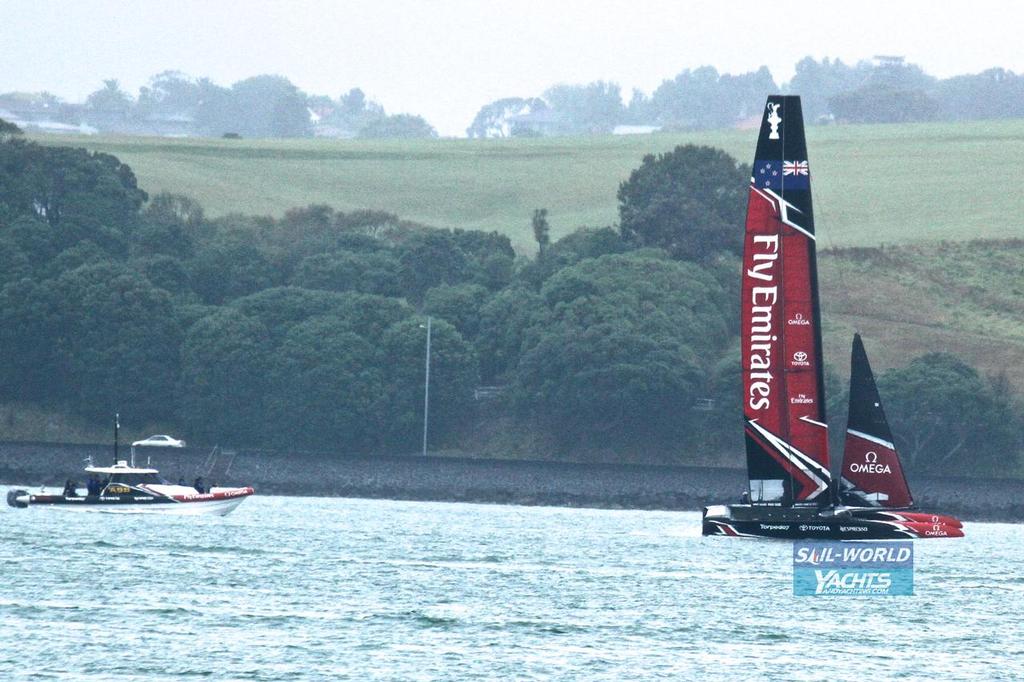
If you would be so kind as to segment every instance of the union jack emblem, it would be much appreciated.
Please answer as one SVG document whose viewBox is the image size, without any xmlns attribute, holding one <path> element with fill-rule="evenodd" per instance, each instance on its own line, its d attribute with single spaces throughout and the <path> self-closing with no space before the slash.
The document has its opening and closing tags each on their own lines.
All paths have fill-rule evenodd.
<svg viewBox="0 0 1024 682">
<path fill-rule="evenodd" d="M 783 175 L 802 175 L 809 176 L 808 163 L 807 159 L 802 161 L 783 161 L 782 167 L 783 171 Z"/>
</svg>

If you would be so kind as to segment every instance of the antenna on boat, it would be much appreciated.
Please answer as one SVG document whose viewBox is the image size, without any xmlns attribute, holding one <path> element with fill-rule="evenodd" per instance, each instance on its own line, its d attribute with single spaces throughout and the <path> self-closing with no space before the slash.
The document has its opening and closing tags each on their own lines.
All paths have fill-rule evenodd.
<svg viewBox="0 0 1024 682">
<path fill-rule="evenodd" d="M 115 413 L 114 436 L 114 465 L 116 466 L 118 459 L 118 443 L 119 421 L 119 413 Z"/>
</svg>

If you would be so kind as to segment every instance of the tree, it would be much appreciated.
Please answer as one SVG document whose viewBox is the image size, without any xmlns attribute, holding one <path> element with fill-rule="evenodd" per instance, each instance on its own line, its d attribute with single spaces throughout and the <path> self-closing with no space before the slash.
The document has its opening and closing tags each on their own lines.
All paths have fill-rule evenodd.
<svg viewBox="0 0 1024 682">
<path fill-rule="evenodd" d="M 899 89 L 886 84 L 864 86 L 853 91 L 840 93 L 830 98 L 829 105 L 837 120 L 850 123 L 894 123 L 932 120 L 938 116 L 939 104 L 922 89 Z"/>
<path fill-rule="evenodd" d="M 5 360 L 0 365 L 0 390 L 4 399 L 15 401 L 36 401 L 57 404 L 67 401 L 70 382 L 66 365 L 66 331 L 60 296 L 51 283 L 44 284 L 25 278 L 9 283 L 0 290 L 0 353 Z"/>
<path fill-rule="evenodd" d="M 871 68 L 867 78 L 855 88 L 836 94 L 829 99 L 829 105 L 837 120 L 849 122 L 876 123 L 888 123 L 930 120 L 938 116 L 939 106 L 928 93 L 936 81 L 916 65 L 905 63 L 902 57 L 878 57 L 879 62 Z"/>
<path fill-rule="evenodd" d="M 195 245 L 187 225 L 180 221 L 165 215 L 148 213 L 139 223 L 131 235 L 130 250 L 134 255 L 154 255 L 159 254 L 171 256 L 183 259 L 188 259 L 193 255 Z"/>
<path fill-rule="evenodd" d="M 451 233 L 443 230 L 427 230 L 413 235 L 398 250 L 400 266 L 400 276 L 404 293 L 411 301 L 420 302 L 428 289 L 443 284 L 453 284 L 468 280 L 470 275 L 469 260 L 463 250 L 457 246 L 456 241 Z"/>
<path fill-rule="evenodd" d="M 490 295 L 485 287 L 477 284 L 459 284 L 457 285 L 441 285 L 427 291 L 423 307 L 425 313 L 441 318 L 452 324 L 465 340 L 472 342 L 478 336 L 480 329 L 480 311 Z"/>
<path fill-rule="evenodd" d="M 486 383 L 508 380 L 519 362 L 525 337 L 529 331 L 542 325 L 548 313 L 539 295 L 531 289 L 518 286 L 510 286 L 500 291 L 479 308 L 479 332 L 474 345 L 480 364 L 481 380 Z"/>
<path fill-rule="evenodd" d="M 272 349 L 269 333 L 265 325 L 234 308 L 224 307 L 195 323 L 186 335 L 181 352 L 180 412 L 187 429 L 198 438 L 210 442 L 227 441 L 240 444 L 261 445 L 266 437 L 265 416 L 266 379 L 271 367 Z"/>
<path fill-rule="evenodd" d="M 476 283 L 495 291 L 508 284 L 511 279 L 516 253 L 508 236 L 494 231 L 488 232 L 458 229 L 451 230 L 452 238 L 456 246 L 467 257 L 467 268 L 464 280 Z"/>
<path fill-rule="evenodd" d="M 20 127 L 13 123 L 0 118 L 0 143 L 6 142 L 13 137 L 23 135 L 23 132 Z"/>
<path fill-rule="evenodd" d="M 744 206 L 750 174 L 749 168 L 740 164 L 722 150 L 705 146 L 677 146 L 672 152 L 645 156 L 642 163 L 618 189 L 620 232 L 624 240 L 635 245 L 663 248 L 675 258 L 704 262 L 712 260 L 719 252 L 739 253 L 742 248 Z"/>
<path fill-rule="evenodd" d="M 526 328 L 508 329 L 505 334 L 516 334 L 493 350 L 519 355 L 513 381 L 513 400 L 523 414 L 548 431 L 572 442 L 598 433 L 600 441 L 622 443 L 681 444 L 692 421 L 690 410 L 696 398 L 706 396 L 706 372 L 698 359 L 717 357 L 728 338 L 724 293 L 712 276 L 697 264 L 672 261 L 662 252 L 648 250 L 583 260 L 552 275 L 541 288 L 542 307 L 526 319 Z M 491 315 L 502 313 L 497 296 L 481 326 L 489 330 Z M 505 312 L 505 319 L 517 319 Z"/>
<path fill-rule="evenodd" d="M 26 275 L 44 269 L 49 261 L 59 253 L 62 247 L 61 235 L 50 224 L 32 214 L 15 217 L 6 226 L 0 220 L 0 250 L 10 255 L 16 260 L 23 256 L 26 260 L 30 270 Z M 0 281 L 4 283 L 16 280 L 13 276 Z"/>
<path fill-rule="evenodd" d="M 641 99 L 631 104 L 633 117 L 672 128 L 697 129 L 732 127 L 739 121 L 758 115 L 764 105 L 765 97 L 778 89 L 767 67 L 762 67 L 756 71 L 738 75 L 720 74 L 713 66 L 703 66 L 693 70 L 686 69 L 670 80 L 664 81 L 646 101 Z"/>
<path fill-rule="evenodd" d="M 722 287 L 707 269 L 696 264 L 670 260 L 662 251 L 641 250 L 628 253 L 585 260 L 559 271 L 547 280 L 541 290 L 541 297 L 550 312 L 543 325 L 565 322 L 578 327 L 587 327 L 620 320 L 628 322 L 644 335 L 656 339 L 676 339 L 691 347 L 702 357 L 715 357 L 730 335 L 731 308 Z"/>
<path fill-rule="evenodd" d="M 363 113 L 367 108 L 368 102 L 363 91 L 359 88 L 352 88 L 345 94 L 339 97 L 339 103 L 343 112 L 347 115 L 357 115 Z"/>
<path fill-rule="evenodd" d="M 218 305 L 269 288 L 274 284 L 274 270 L 259 248 L 242 234 L 223 234 L 211 241 L 197 246 L 195 256 L 189 263 L 189 274 L 194 290 L 205 303 Z"/>
<path fill-rule="evenodd" d="M 387 358 L 385 381 L 386 393 L 384 412 L 387 416 L 383 429 L 387 439 L 386 443 L 392 448 L 410 450 L 419 447 L 423 421 L 425 329 L 421 320 L 413 318 L 393 324 L 384 334 L 382 340 L 383 356 Z M 453 436 L 459 427 L 468 423 L 472 415 L 473 390 L 478 378 L 477 361 L 472 349 L 453 326 L 442 319 L 432 322 L 431 366 L 430 383 L 429 444 L 435 447 Z"/>
<path fill-rule="evenodd" d="M 1004 389 L 997 391 L 971 367 L 958 358 L 948 353 L 931 353 L 915 359 L 905 367 L 888 371 L 879 378 L 879 389 L 900 454 L 910 470 L 959 475 L 1006 471 L 1006 466 L 1019 457 L 1022 445 L 1020 419 L 1014 408 L 1011 395 Z"/>
<path fill-rule="evenodd" d="M 91 240 L 83 240 L 63 250 L 42 267 L 36 269 L 37 276 L 41 279 L 55 279 L 66 273 L 86 265 L 109 264 L 116 261 L 112 261 L 109 254 Z"/>
<path fill-rule="evenodd" d="M 125 246 L 125 234 L 134 225 L 139 209 L 148 197 L 139 187 L 132 169 L 112 155 L 88 152 L 82 148 L 46 147 L 19 139 L 0 145 L 0 206 L 13 216 L 29 216 L 45 221 L 55 230 L 63 247 L 70 246 L 83 239 L 90 239 L 112 253 L 123 253 Z"/>
<path fill-rule="evenodd" d="M 168 70 L 151 77 L 148 86 L 141 87 L 135 109 L 137 116 L 142 118 L 157 115 L 173 116 L 178 115 L 195 116 L 202 102 L 202 90 L 198 81 L 179 71 Z"/>
<path fill-rule="evenodd" d="M 652 339 L 621 318 L 591 326 L 578 326 L 565 322 L 545 331 L 536 345 L 524 354 L 516 374 L 515 397 L 520 410 L 547 426 L 565 445 L 623 443 L 656 443 L 678 441 L 686 432 L 688 412 L 703 381 L 703 375 L 694 352 L 673 339 Z"/>
<path fill-rule="evenodd" d="M 378 348 L 366 339 L 353 332 L 345 322 L 333 317 L 312 317 L 290 329 L 274 353 L 269 374 L 266 403 L 270 442 L 289 448 L 302 447 L 339 452 L 364 452 L 375 448 L 379 442 L 381 427 L 388 417 L 379 411 L 384 392 L 385 363 Z"/>
<path fill-rule="evenodd" d="M 309 289 L 319 289 L 338 292 L 351 291 L 388 296 L 400 296 L 399 269 L 399 262 L 390 252 L 382 251 L 367 253 L 357 253 L 340 250 L 330 253 L 324 253 L 310 256 L 301 261 L 291 279 L 293 285 Z"/>
<path fill-rule="evenodd" d="M 620 88 L 618 84 L 600 81 L 584 85 L 571 85 L 561 84 L 549 88 L 543 96 L 556 116 L 562 120 L 559 132 L 566 134 L 598 134 L 611 132 L 615 125 L 621 122 L 625 117 Z"/>
<path fill-rule="evenodd" d="M 132 98 L 120 88 L 118 80 L 114 79 L 103 80 L 104 86 L 87 96 L 85 104 L 87 108 L 94 111 L 123 116 L 127 114 L 132 105 Z"/>
<path fill-rule="evenodd" d="M 207 79 L 200 80 L 198 84 L 200 101 L 196 116 L 197 125 L 211 135 L 232 132 L 248 137 L 303 137 L 311 134 L 311 125 L 307 104 L 307 96 L 285 77 L 273 75 L 260 75 L 237 82 L 229 90 L 218 86 Z"/>
<path fill-rule="evenodd" d="M 503 138 L 513 136 L 515 132 L 515 118 L 547 109 L 547 105 L 541 98 L 530 98 L 510 97 L 500 99 L 485 105 L 479 110 L 470 126 L 466 130 L 467 136 L 471 138 Z"/>
<path fill-rule="evenodd" d="M 183 230 L 193 239 L 205 232 L 205 217 L 203 207 L 191 196 L 161 192 L 151 198 L 143 213 L 147 219 L 160 223 L 180 225 Z"/>
<path fill-rule="evenodd" d="M 336 126 L 350 136 L 355 136 L 365 127 L 386 117 L 385 111 L 381 105 L 368 99 L 363 91 L 359 88 L 352 88 L 346 93 L 340 96 L 337 103 L 333 110 L 323 121 L 326 125 Z"/>
<path fill-rule="evenodd" d="M 550 227 L 546 217 L 548 212 L 546 208 L 542 208 L 534 210 L 532 221 L 532 225 L 534 237 L 538 245 L 538 261 L 543 259 L 546 247 L 550 244 Z"/>
<path fill-rule="evenodd" d="M 937 82 L 932 94 L 939 106 L 943 118 L 953 120 L 1016 118 L 1024 116 L 1024 76 L 999 68 L 993 68 L 978 74 L 957 76 Z"/>
<path fill-rule="evenodd" d="M 196 129 L 207 135 L 218 137 L 226 133 L 241 133 L 242 127 L 237 105 L 230 89 L 217 85 L 207 78 L 201 78 L 198 82 L 198 101 L 195 116 Z"/>
<path fill-rule="evenodd" d="M 863 61 L 851 66 L 845 64 L 839 59 L 829 60 L 826 56 L 820 63 L 808 55 L 795 65 L 795 75 L 786 88 L 788 92 L 799 93 L 805 120 L 811 122 L 833 114 L 829 102 L 840 93 L 853 91 L 867 80 L 870 76 L 872 68 L 869 63 Z"/>
<path fill-rule="evenodd" d="M 549 245 L 545 250 L 544 260 L 538 259 L 522 264 L 516 274 L 519 281 L 530 285 L 538 289 L 552 275 L 562 269 L 587 258 L 594 258 L 610 254 L 621 253 L 633 247 L 624 241 L 617 230 L 611 227 L 602 228 L 580 228 Z"/>
<path fill-rule="evenodd" d="M 437 132 L 425 119 L 420 116 L 408 114 L 397 114 L 370 121 L 359 130 L 358 137 L 374 139 L 387 138 L 410 139 L 428 139 L 438 137 Z"/>
<path fill-rule="evenodd" d="M 128 266 L 132 269 L 143 274 L 155 287 L 165 290 L 173 296 L 177 302 L 192 302 L 198 299 L 192 291 L 190 276 L 184 263 L 179 259 L 171 256 L 157 255 L 139 257 L 129 261 Z"/>
<path fill-rule="evenodd" d="M 629 249 L 629 245 L 623 242 L 619 233 L 613 227 L 593 228 L 582 227 L 564 236 L 549 247 L 548 252 L 550 256 L 566 256 L 565 265 L 572 264 L 586 258 L 595 258 L 606 255 L 621 253 Z"/>
<path fill-rule="evenodd" d="M 62 275 L 51 284 L 60 304 L 59 313 L 62 332 L 55 340 L 63 355 L 76 408 L 80 413 L 93 418 L 104 417 L 119 408 L 129 408 L 135 418 L 143 422 L 168 419 L 176 411 L 172 400 L 179 371 L 179 355 L 182 333 L 178 326 L 171 299 L 167 292 L 156 288 L 145 278 L 120 264 L 104 262 L 85 265 Z"/>
<path fill-rule="evenodd" d="M 314 317 L 321 316 L 334 317 L 344 321 L 353 332 L 368 338 L 378 338 L 392 325 L 411 316 L 414 311 L 401 300 L 351 292 L 340 293 L 308 290 L 295 287 L 276 287 L 233 301 L 232 306 L 264 324 L 277 343 L 292 326 Z"/>
</svg>

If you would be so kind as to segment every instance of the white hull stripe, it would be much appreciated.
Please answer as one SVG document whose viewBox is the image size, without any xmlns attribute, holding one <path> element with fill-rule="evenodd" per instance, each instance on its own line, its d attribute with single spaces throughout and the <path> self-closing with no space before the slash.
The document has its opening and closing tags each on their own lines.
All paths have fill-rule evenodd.
<svg viewBox="0 0 1024 682">
<path fill-rule="evenodd" d="M 810 417 L 805 416 L 800 418 L 801 420 L 826 429 L 828 428 L 827 424 L 822 422 L 811 419 Z"/>
<path fill-rule="evenodd" d="M 847 433 L 857 437 L 882 446 L 894 451 L 895 451 L 895 447 L 893 443 L 880 438 L 851 429 L 847 429 Z"/>
<path fill-rule="evenodd" d="M 720 521 L 710 521 L 713 523 L 721 527 L 722 526 L 726 527 L 733 533 L 737 536 L 742 537 L 758 537 L 758 536 L 751 534 L 741 532 L 736 529 L 733 525 Z"/>
<path fill-rule="evenodd" d="M 781 454 L 809 477 L 816 486 L 816 490 L 808 496 L 807 500 L 813 499 L 827 489 L 830 478 L 829 471 L 808 456 L 765 429 L 753 419 L 747 422 Z"/>
</svg>

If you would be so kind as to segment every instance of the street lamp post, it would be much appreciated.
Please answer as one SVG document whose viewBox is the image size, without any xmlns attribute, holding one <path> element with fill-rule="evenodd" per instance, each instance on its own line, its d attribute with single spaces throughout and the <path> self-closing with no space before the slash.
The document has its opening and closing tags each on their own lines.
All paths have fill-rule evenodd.
<svg viewBox="0 0 1024 682">
<path fill-rule="evenodd" d="M 426 339 L 425 372 L 424 409 L 422 455 L 427 457 L 428 422 L 429 414 L 429 394 L 430 372 L 431 336 L 431 317 L 427 316 L 426 332 L 427 331 Z"/>
</svg>

